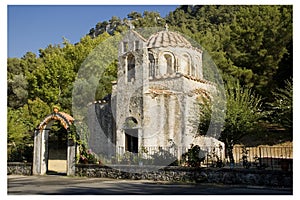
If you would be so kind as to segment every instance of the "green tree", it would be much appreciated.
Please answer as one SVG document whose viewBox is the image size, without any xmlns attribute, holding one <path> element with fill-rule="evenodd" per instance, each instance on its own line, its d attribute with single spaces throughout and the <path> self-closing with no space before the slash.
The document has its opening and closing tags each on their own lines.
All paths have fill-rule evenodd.
<svg viewBox="0 0 300 200">
<path fill-rule="evenodd" d="M 136 26 L 137 28 L 142 27 L 163 27 L 165 24 L 165 19 L 162 18 L 158 12 L 154 12 L 144 11 L 143 16 L 144 17 L 139 20 L 136 21 L 139 22 Z"/>
<path fill-rule="evenodd" d="M 173 12 L 166 18 L 172 29 L 180 31 L 188 35 L 203 46 L 210 54 L 218 67 L 222 70 L 224 74 L 233 76 L 239 79 L 242 84 L 253 88 L 263 96 L 268 96 L 272 94 L 268 92 L 268 87 L 274 84 L 274 78 L 284 56 L 289 52 L 288 50 L 292 40 L 292 6 L 230 6 L 226 5 L 220 6 L 181 6 Z M 290 68 L 284 67 L 281 69 L 290 70 Z"/>
<path fill-rule="evenodd" d="M 26 78 L 23 74 L 19 74 L 21 75 L 14 75 L 13 78 L 8 80 L 8 106 L 14 108 L 18 108 L 22 106 L 26 103 L 28 96 L 27 86 L 28 84 Z"/>
<path fill-rule="evenodd" d="M 21 60 L 16 58 L 10 58 L 8 59 L 7 68 L 7 81 L 8 89 L 7 93 L 8 107 L 15 108 L 17 108 L 21 107 L 26 103 L 28 95 L 27 88 L 27 82 L 26 78 L 24 74 L 24 70 L 22 68 L 21 64 Z"/>
<path fill-rule="evenodd" d="M 15 58 L 8 58 L 7 61 L 7 77 L 8 91 L 7 95 L 8 99 L 8 106 L 14 108 L 19 108 L 26 104 L 28 97 L 28 84 L 27 75 L 31 73 L 39 64 L 39 60 L 36 57 L 36 55 L 30 52 L 27 52 L 21 59 Z"/>
<path fill-rule="evenodd" d="M 10 161 L 21 161 L 26 160 L 31 161 L 32 157 L 32 151 L 26 151 L 32 149 L 33 142 L 32 138 L 32 134 L 28 130 L 28 128 L 24 114 L 24 110 L 21 108 L 16 109 L 8 108 L 7 113 L 7 154 L 8 158 L 6 158 Z"/>
<path fill-rule="evenodd" d="M 34 131 L 34 130 L 40 123 L 42 119 L 43 119 L 52 112 L 52 105 L 50 105 L 46 102 L 43 101 L 38 97 L 33 100 L 28 100 L 28 102 L 23 108 L 23 115 L 24 119 L 27 119 L 27 124 L 29 125 L 28 130 L 30 131 Z"/>
<path fill-rule="evenodd" d="M 96 40 L 91 42 L 91 38 L 87 37 L 83 37 L 78 45 L 72 45 L 65 39 L 63 43 L 64 47 L 50 45 L 45 49 L 40 49 L 40 56 L 41 64 L 37 66 L 35 70 L 27 75 L 27 79 L 29 84 L 29 98 L 34 99 L 38 97 L 45 102 L 49 104 L 56 104 L 58 105 L 67 112 L 71 111 L 72 84 L 75 80 L 76 74 L 81 64 L 92 49 L 94 47 L 97 45 Z"/>
<path fill-rule="evenodd" d="M 20 109 L 14 109 L 8 108 L 7 116 L 8 122 L 7 126 L 8 132 L 8 144 L 11 145 L 11 144 L 18 145 L 24 142 L 24 139 L 26 139 L 31 136 L 28 133 L 27 127 L 26 126 L 22 118 L 22 110 Z"/>
<path fill-rule="evenodd" d="M 97 100 L 101 99 L 110 93 L 111 93 L 112 84 L 111 81 L 116 79 L 117 73 L 117 62 L 115 59 L 118 54 L 118 45 L 121 38 L 121 34 L 117 34 L 113 37 L 110 37 L 102 43 L 95 48 L 89 55 L 84 62 L 78 72 L 78 75 L 73 85 L 72 98 L 73 104 L 73 111 L 77 113 L 73 113 L 73 115 L 76 119 L 80 120 L 84 119 L 87 115 L 87 107 L 86 105 Z"/>
<path fill-rule="evenodd" d="M 268 105 L 272 106 L 271 107 L 272 111 L 272 121 L 281 125 L 289 132 L 292 133 L 293 127 L 293 87 L 292 80 L 286 80 L 285 82 L 286 84 L 284 88 L 279 88 L 275 89 L 272 93 L 274 97 L 274 101 Z"/>
<path fill-rule="evenodd" d="M 102 75 L 99 80 L 99 84 L 98 84 L 95 96 L 95 99 L 102 99 L 107 95 L 112 93 L 112 84 L 111 82 L 116 80 L 117 78 L 117 60 L 116 60 L 110 64 L 104 71 Z"/>
<path fill-rule="evenodd" d="M 22 66 L 23 73 L 26 73 L 24 74 L 30 73 L 38 67 L 41 63 L 41 59 L 39 59 L 39 57 L 35 56 L 37 55 L 31 52 L 27 52 L 21 59 L 20 62 L 21 68 Z"/>
<path fill-rule="evenodd" d="M 163 27 L 167 21 L 163 18 L 162 18 L 158 12 L 148 11 L 144 11 L 144 13 L 142 14 L 138 12 L 134 11 L 127 15 L 127 17 L 122 20 L 118 17 L 114 16 L 107 22 L 108 21 L 98 22 L 95 27 L 95 28 L 90 29 L 89 34 L 88 34 L 91 38 L 95 38 L 102 34 L 106 32 L 107 33 L 111 35 L 115 35 L 117 33 L 121 33 L 126 31 L 130 28 L 158 27 Z"/>
<path fill-rule="evenodd" d="M 134 11 L 130 13 L 127 15 L 127 18 L 130 20 L 137 20 L 141 18 L 142 18 L 142 17 L 141 13 Z"/>
<path fill-rule="evenodd" d="M 11 79 L 13 75 L 23 74 L 23 70 L 20 64 L 21 60 L 17 58 L 8 58 L 7 61 L 7 67 L 8 79 Z"/>
<path fill-rule="evenodd" d="M 262 98 L 255 94 L 251 88 L 243 87 L 239 82 L 239 81 L 233 78 L 227 78 L 225 86 L 226 92 L 226 98 L 227 106 L 225 122 L 223 130 L 220 138 L 225 144 L 230 161 L 230 162 L 234 163 L 233 152 L 232 154 L 233 145 L 240 143 L 240 140 L 245 136 L 259 130 L 260 126 L 259 122 L 267 116 L 268 112 L 263 110 L 262 105 Z"/>
</svg>

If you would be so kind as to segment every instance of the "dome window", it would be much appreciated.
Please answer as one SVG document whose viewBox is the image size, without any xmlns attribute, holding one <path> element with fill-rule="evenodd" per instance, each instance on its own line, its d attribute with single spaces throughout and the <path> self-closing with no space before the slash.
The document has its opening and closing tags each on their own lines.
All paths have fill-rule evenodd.
<svg viewBox="0 0 300 200">
<path fill-rule="evenodd" d="M 154 57 L 152 53 L 150 53 L 148 54 L 149 62 L 149 77 L 154 77 L 155 75 L 155 61 Z"/>
<path fill-rule="evenodd" d="M 160 69 L 161 75 L 170 74 L 174 73 L 174 56 L 170 53 L 164 53 L 161 59 L 161 71 Z"/>
</svg>

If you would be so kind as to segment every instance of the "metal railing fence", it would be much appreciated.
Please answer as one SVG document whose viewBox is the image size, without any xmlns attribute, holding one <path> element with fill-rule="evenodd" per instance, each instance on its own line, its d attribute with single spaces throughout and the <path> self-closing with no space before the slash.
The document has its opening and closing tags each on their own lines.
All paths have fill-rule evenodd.
<svg viewBox="0 0 300 200">
<path fill-rule="evenodd" d="M 240 168 L 254 168 L 272 170 L 279 170 L 292 171 L 293 152 L 293 148 L 284 146 L 280 147 L 267 146 L 255 147 L 246 147 L 239 145 L 235 145 L 233 149 L 233 154 L 235 162 L 233 167 Z M 175 160 L 179 161 L 178 164 L 179 165 L 184 163 L 183 159 L 183 155 L 187 153 L 189 149 L 188 147 L 168 147 L 148 146 L 144 146 L 140 148 L 138 153 L 131 153 L 134 156 L 148 160 L 153 159 L 155 155 L 157 156 L 164 155 Z M 229 167 L 230 164 L 225 154 L 225 150 L 219 147 L 215 146 L 201 146 L 201 156 L 199 153 L 199 157 L 204 157 L 201 162 L 200 166 L 205 167 L 217 167 L 216 163 L 219 161 L 222 161 L 222 167 Z M 126 151 L 124 147 L 119 146 L 117 149 L 118 162 L 120 163 L 126 154 L 130 153 Z M 246 159 L 247 166 L 244 164 Z"/>
</svg>

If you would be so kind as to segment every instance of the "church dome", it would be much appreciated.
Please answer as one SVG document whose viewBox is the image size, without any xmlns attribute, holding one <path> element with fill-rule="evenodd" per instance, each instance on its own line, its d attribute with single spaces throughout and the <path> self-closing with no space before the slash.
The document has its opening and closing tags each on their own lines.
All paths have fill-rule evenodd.
<svg viewBox="0 0 300 200">
<path fill-rule="evenodd" d="M 155 34 L 151 35 L 147 42 L 147 47 L 149 48 L 168 47 L 192 47 L 191 43 L 178 33 L 165 30 L 166 31 L 161 31 Z"/>
</svg>

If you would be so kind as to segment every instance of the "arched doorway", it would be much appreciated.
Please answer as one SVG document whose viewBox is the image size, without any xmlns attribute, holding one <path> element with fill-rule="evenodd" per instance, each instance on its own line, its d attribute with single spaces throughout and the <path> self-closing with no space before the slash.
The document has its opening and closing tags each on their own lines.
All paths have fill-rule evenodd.
<svg viewBox="0 0 300 200">
<path fill-rule="evenodd" d="M 53 121 L 53 123 L 51 127 L 50 128 L 48 135 L 48 157 L 47 174 L 66 174 L 67 168 L 67 152 L 68 134 L 68 130 L 67 130 L 61 125 L 60 121 Z"/>
<path fill-rule="evenodd" d="M 126 118 L 124 126 L 125 136 L 125 150 L 134 153 L 138 153 L 138 127 L 138 121 L 133 117 L 130 117 Z"/>
<path fill-rule="evenodd" d="M 57 121 L 62 125 L 68 135 L 70 125 L 75 121 L 69 114 L 63 112 L 59 112 L 55 108 L 53 113 L 45 117 L 45 119 L 43 120 L 35 131 L 34 136 L 34 144 L 33 167 L 33 175 L 42 175 L 46 174 L 48 170 L 49 151 L 49 135 L 50 129 L 54 122 Z M 67 139 L 67 158 L 66 169 L 67 175 L 75 175 L 75 165 L 76 147 L 75 142 L 71 139 Z"/>
</svg>

